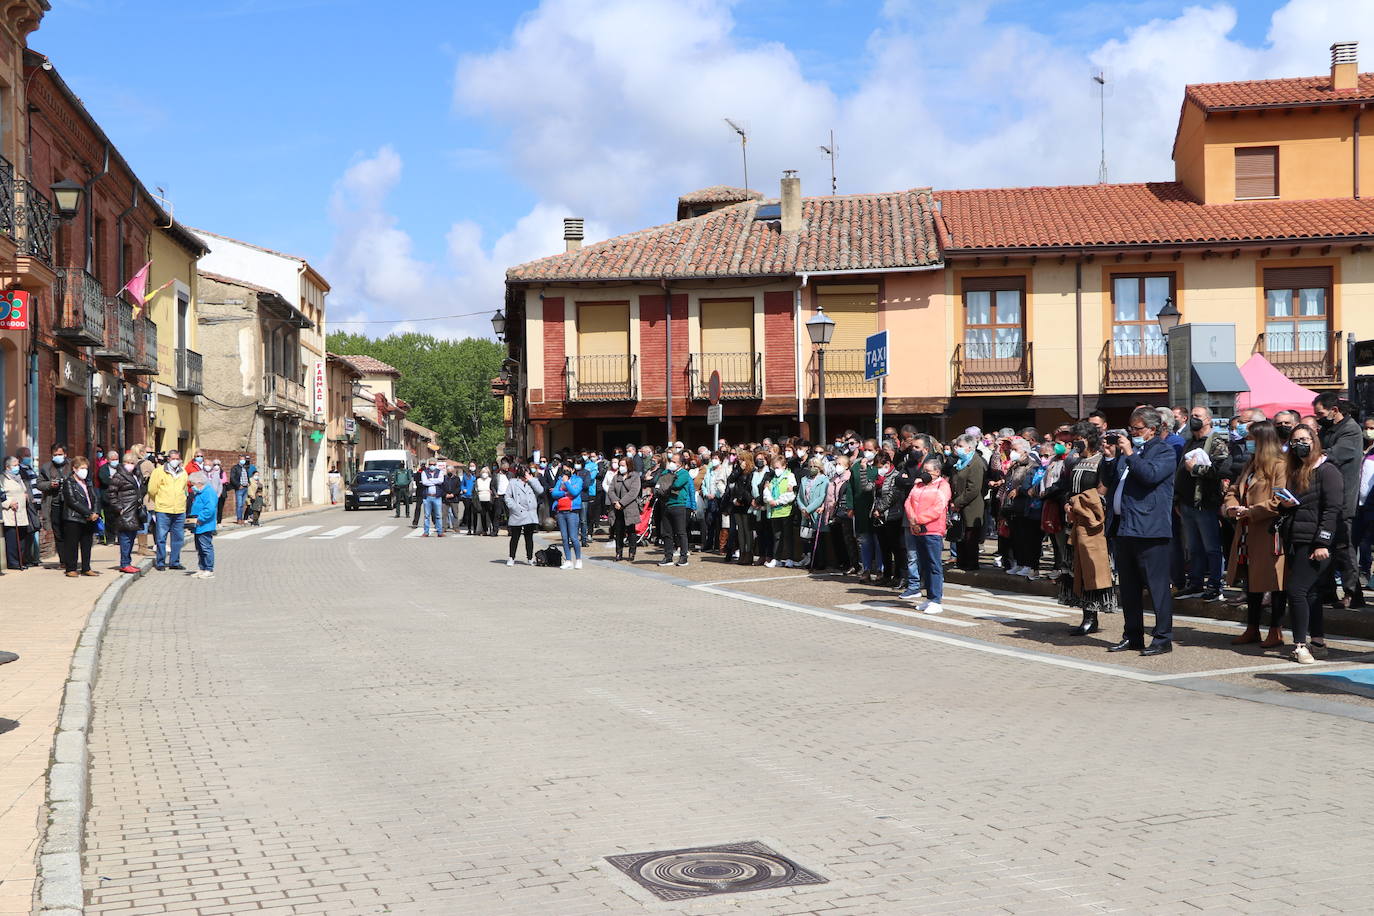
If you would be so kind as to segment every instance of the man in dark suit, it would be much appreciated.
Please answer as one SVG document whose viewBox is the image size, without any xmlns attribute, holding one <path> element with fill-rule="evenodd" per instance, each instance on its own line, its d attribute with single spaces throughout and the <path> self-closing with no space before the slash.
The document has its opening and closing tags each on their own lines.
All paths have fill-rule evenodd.
<svg viewBox="0 0 1374 916">
<path fill-rule="evenodd" d="M 1333 392 L 1324 392 L 1313 401 L 1313 414 L 1318 417 L 1321 443 L 1327 459 L 1341 472 L 1345 487 L 1343 512 L 1335 547 L 1331 551 L 1333 576 L 1325 589 L 1335 595 L 1334 574 L 1338 572 L 1351 607 L 1366 607 L 1358 575 L 1357 551 L 1352 538 L 1352 523 L 1358 509 L 1360 477 L 1365 445 L 1360 423 L 1352 415 L 1353 405 Z"/>
<path fill-rule="evenodd" d="M 1166 441 L 1167 431 L 1159 411 L 1151 407 L 1139 407 L 1132 413 L 1129 426 L 1130 439 L 1122 438 L 1115 447 L 1116 456 L 1103 460 L 1103 481 L 1110 493 L 1112 522 L 1115 532 L 1115 554 L 1124 624 L 1123 640 L 1108 649 L 1113 652 L 1136 650 L 1149 657 L 1172 651 L 1172 596 L 1170 588 L 1170 567 L 1171 525 L 1177 457 L 1174 447 Z M 1148 586 L 1156 619 L 1150 646 L 1144 644 L 1143 590 Z"/>
</svg>

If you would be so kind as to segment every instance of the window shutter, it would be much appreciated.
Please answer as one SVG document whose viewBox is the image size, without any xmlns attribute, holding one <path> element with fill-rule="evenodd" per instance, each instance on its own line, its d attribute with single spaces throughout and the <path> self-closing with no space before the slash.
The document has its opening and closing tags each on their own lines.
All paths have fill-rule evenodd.
<svg viewBox="0 0 1374 916">
<path fill-rule="evenodd" d="M 1265 147 L 1243 147 L 1235 149 L 1235 195 L 1236 199 L 1278 197 L 1278 178 L 1277 171 L 1278 147 L 1273 146 Z"/>
<path fill-rule="evenodd" d="M 1026 285 L 1026 279 L 1024 275 L 989 277 L 969 277 L 963 279 L 962 283 L 964 292 L 975 291 L 1019 290 L 1024 292 Z"/>
<path fill-rule="evenodd" d="M 753 353 L 753 325 L 754 305 L 751 299 L 736 300 L 701 300 L 700 306 L 701 353 Z"/>
<path fill-rule="evenodd" d="M 867 337 L 877 331 L 877 286 L 865 287 L 853 285 L 844 292 L 821 288 L 818 302 L 836 324 L 828 350 L 863 350 L 866 345 Z M 803 316 L 803 321 L 809 316 Z"/>
<path fill-rule="evenodd" d="M 1330 288 L 1332 284 L 1332 268 L 1328 266 L 1280 268 L 1265 268 L 1263 275 L 1265 290 L 1280 289 Z"/>
<path fill-rule="evenodd" d="M 578 355 L 584 356 L 597 355 L 617 355 L 624 356 L 629 353 L 629 303 L 579 303 L 577 312 L 578 332 Z"/>
</svg>

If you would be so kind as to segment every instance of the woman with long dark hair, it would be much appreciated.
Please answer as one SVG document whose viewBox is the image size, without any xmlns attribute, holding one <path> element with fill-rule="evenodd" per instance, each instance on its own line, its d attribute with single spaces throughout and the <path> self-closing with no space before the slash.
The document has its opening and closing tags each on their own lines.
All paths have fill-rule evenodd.
<svg viewBox="0 0 1374 916">
<path fill-rule="evenodd" d="M 1324 455 L 1320 441 L 1307 426 L 1297 426 L 1289 440 L 1287 458 L 1287 491 L 1279 494 L 1283 519 L 1280 526 L 1286 553 L 1286 593 L 1291 613 L 1294 645 L 1293 660 L 1303 664 L 1312 664 L 1315 657 L 1325 657 L 1324 623 L 1319 584 L 1330 569 L 1332 561 L 1330 550 L 1338 529 L 1344 504 L 1344 483 L 1341 473 Z"/>
<path fill-rule="evenodd" d="M 1101 432 L 1091 423 L 1079 423 L 1073 428 L 1074 446 L 1079 457 L 1066 472 L 1066 512 L 1071 550 L 1071 575 L 1068 583 L 1061 579 L 1061 603 L 1082 608 L 1083 620 L 1072 631 L 1073 635 L 1084 636 L 1100 630 L 1099 614 L 1115 611 L 1116 599 L 1105 527 L 1106 507 L 1100 492 Z"/>
<path fill-rule="evenodd" d="M 1231 641 L 1235 645 L 1258 643 L 1267 648 L 1283 645 L 1281 624 L 1286 606 L 1285 586 L 1286 558 L 1285 547 L 1279 532 L 1281 505 L 1276 493 L 1287 485 L 1288 463 L 1274 424 L 1266 420 L 1250 424 L 1244 444 L 1246 462 L 1226 491 L 1222 509 L 1224 515 L 1234 520 L 1235 528 L 1228 565 L 1228 583 L 1234 587 L 1244 583 L 1247 605 L 1247 629 Z M 1260 625 L 1266 594 L 1271 605 L 1271 620 L 1268 634 L 1261 642 Z"/>
</svg>

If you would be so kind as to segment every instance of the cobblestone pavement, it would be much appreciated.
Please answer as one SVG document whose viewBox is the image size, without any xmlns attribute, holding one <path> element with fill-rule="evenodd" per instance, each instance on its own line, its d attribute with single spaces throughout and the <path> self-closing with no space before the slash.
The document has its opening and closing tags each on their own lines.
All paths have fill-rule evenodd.
<svg viewBox="0 0 1374 916">
<path fill-rule="evenodd" d="M 338 511 L 307 520 L 321 528 L 273 541 L 257 535 L 222 543 L 216 580 L 153 574 L 133 586 L 109 626 L 96 693 L 87 871 L 93 913 L 433 913 L 437 914 L 746 913 L 756 914 L 1370 912 L 1374 906 L 1368 863 L 1374 855 L 1374 730 L 1360 719 L 1176 688 L 1126 664 L 1097 667 L 1038 643 L 1032 651 L 895 616 L 890 620 L 815 602 L 802 581 L 779 597 L 686 585 L 750 577 L 693 565 L 667 579 L 645 563 L 632 570 L 595 561 L 579 572 L 503 566 L 505 539 L 360 537 L 391 519 Z M 604 863 L 605 855 L 759 840 L 829 879 L 825 885 L 659 903 Z M 346 522 L 363 529 L 327 537 Z"/>
</svg>

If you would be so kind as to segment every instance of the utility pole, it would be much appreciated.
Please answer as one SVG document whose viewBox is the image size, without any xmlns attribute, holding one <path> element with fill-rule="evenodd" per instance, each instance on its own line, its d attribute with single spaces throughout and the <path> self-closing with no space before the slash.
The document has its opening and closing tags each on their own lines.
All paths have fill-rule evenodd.
<svg viewBox="0 0 1374 916">
<path fill-rule="evenodd" d="M 744 189 L 749 189 L 747 162 L 747 142 L 748 138 L 747 131 L 735 121 L 729 118 L 724 118 L 727 125 L 740 137 L 743 165 Z"/>
<path fill-rule="evenodd" d="M 836 149 L 834 138 L 834 132 L 832 128 L 829 133 L 829 137 L 830 141 L 828 146 L 824 145 L 819 147 L 820 151 L 829 159 L 831 175 L 831 195 L 834 196 L 837 192 L 836 165 L 835 167 Z"/>
<path fill-rule="evenodd" d="M 1100 163 L 1098 177 L 1098 184 L 1106 184 L 1108 180 L 1107 164 L 1105 154 L 1105 99 L 1107 79 L 1104 71 L 1100 71 L 1091 77 L 1099 86 L 1100 143 Z"/>
</svg>

